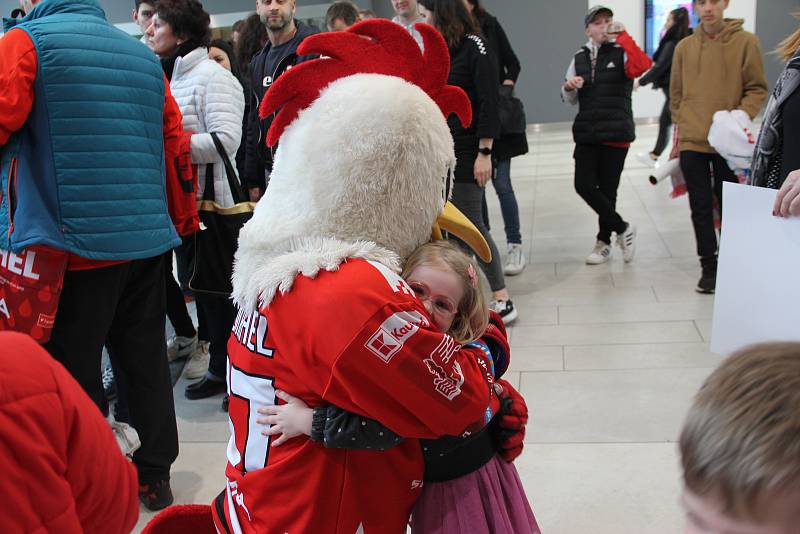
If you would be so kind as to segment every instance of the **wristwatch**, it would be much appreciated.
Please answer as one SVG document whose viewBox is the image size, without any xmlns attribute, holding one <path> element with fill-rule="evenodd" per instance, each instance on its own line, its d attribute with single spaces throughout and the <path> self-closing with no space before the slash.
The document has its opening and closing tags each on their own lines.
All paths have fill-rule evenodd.
<svg viewBox="0 0 800 534">
<path fill-rule="evenodd" d="M 482 147 L 477 151 L 481 154 L 485 156 L 490 156 L 492 153 L 492 148 L 486 147 Z"/>
</svg>

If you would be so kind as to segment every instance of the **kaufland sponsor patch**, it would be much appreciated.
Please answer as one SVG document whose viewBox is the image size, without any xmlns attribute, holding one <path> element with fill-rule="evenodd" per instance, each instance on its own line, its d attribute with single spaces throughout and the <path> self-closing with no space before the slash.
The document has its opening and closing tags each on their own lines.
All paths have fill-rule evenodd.
<svg viewBox="0 0 800 534">
<path fill-rule="evenodd" d="M 365 344 L 367 349 L 384 361 L 388 363 L 397 352 L 401 350 L 405 342 L 418 332 L 420 326 L 425 327 L 429 326 L 429 322 L 421 313 L 414 311 L 398 312 L 387 318 Z"/>
</svg>

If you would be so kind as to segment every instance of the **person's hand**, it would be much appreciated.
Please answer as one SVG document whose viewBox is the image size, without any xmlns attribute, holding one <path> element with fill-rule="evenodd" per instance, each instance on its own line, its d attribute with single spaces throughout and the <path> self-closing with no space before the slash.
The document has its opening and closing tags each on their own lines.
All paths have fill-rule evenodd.
<svg viewBox="0 0 800 534">
<path fill-rule="evenodd" d="M 773 209 L 773 215 L 783 217 L 796 216 L 800 216 L 800 169 L 793 171 L 789 174 L 778 192 Z"/>
<path fill-rule="evenodd" d="M 313 409 L 308 407 L 303 401 L 283 391 L 277 390 L 275 395 L 286 402 L 286 404 L 265 406 L 258 408 L 257 412 L 267 417 L 257 417 L 256 422 L 262 425 L 273 425 L 261 432 L 264 436 L 271 436 L 280 435 L 276 440 L 272 441 L 272 446 L 278 446 L 292 438 L 303 434 L 310 435 L 312 426 L 313 414 Z"/>
<path fill-rule="evenodd" d="M 583 77 L 579 76 L 575 76 L 565 81 L 563 86 L 566 91 L 571 91 L 582 88 L 585 81 Z"/>
<path fill-rule="evenodd" d="M 514 87 L 515 83 L 513 80 L 509 79 L 505 79 L 502 83 L 502 85 L 510 86 Z"/>
<path fill-rule="evenodd" d="M 258 202 L 262 196 L 262 192 L 260 188 L 256 187 L 251 187 L 253 188 L 249 188 L 248 193 L 249 191 L 249 197 L 251 202 Z"/>
<path fill-rule="evenodd" d="M 482 154 L 479 154 L 476 159 L 474 165 L 474 178 L 478 185 L 482 187 L 486 185 L 492 177 L 492 165 L 491 156 L 487 156 Z"/>
</svg>

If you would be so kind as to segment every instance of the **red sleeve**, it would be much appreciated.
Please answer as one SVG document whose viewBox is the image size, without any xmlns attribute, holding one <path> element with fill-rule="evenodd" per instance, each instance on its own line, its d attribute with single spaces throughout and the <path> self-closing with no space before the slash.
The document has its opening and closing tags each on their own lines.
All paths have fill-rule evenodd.
<svg viewBox="0 0 800 534">
<path fill-rule="evenodd" d="M 35 47 L 27 33 L 22 30 L 11 30 L 0 39 L 0 90 L 0 146 L 4 145 L 12 134 L 21 128 L 27 119 L 33 105 L 34 93 L 33 87 L 37 71 L 37 59 Z"/>
<path fill-rule="evenodd" d="M 101 532 L 111 534 L 123 534 L 131 531 L 137 520 L 139 511 L 136 469 L 122 454 L 109 426 L 98 409 L 70 374 L 30 337 L 18 333 L 0 332 L 0 472 L 0 493 L 3 497 L 3 510 L 13 510 L 14 514 L 3 514 L 3 532 Z"/>
<path fill-rule="evenodd" d="M 437 331 L 427 318 L 420 305 L 394 302 L 384 306 L 368 320 L 338 357 L 323 395 L 326 402 L 377 420 L 399 435 L 410 438 L 433 438 L 445 435 L 460 435 L 466 430 L 476 430 L 485 426 L 487 409 L 495 407 L 490 365 L 484 353 L 479 348 L 461 347 L 449 336 Z"/>
<path fill-rule="evenodd" d="M 62 401 L 64 422 L 67 433 L 66 464 L 65 476 L 75 497 L 75 511 L 85 532 L 129 533 L 135 525 L 139 516 L 138 479 L 135 467 L 122 453 L 109 425 L 96 406 L 72 377 L 61 365 L 53 361 L 53 374 L 58 384 Z"/>
<path fill-rule="evenodd" d="M 199 218 L 197 212 L 195 199 L 196 185 L 196 177 L 192 171 L 190 160 L 190 135 L 186 135 L 182 128 L 182 115 L 178 106 L 171 93 L 169 84 L 165 76 L 165 99 L 163 117 L 164 146 L 166 169 L 166 185 L 169 213 L 178 234 L 182 236 L 190 235 L 199 229 Z"/>
<path fill-rule="evenodd" d="M 623 32 L 616 38 L 616 42 L 623 48 L 627 56 L 627 60 L 625 66 L 625 70 L 626 76 L 630 79 L 636 79 L 646 72 L 652 65 L 652 61 L 646 53 L 641 49 L 627 32 Z"/>
</svg>

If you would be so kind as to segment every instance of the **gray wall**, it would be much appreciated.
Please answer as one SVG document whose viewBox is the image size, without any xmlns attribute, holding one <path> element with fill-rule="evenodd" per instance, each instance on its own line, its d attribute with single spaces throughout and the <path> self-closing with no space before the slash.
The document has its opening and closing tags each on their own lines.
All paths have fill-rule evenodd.
<svg viewBox="0 0 800 534">
<path fill-rule="evenodd" d="M 765 67 L 767 78 L 772 88 L 783 67 L 782 61 L 776 56 L 770 53 L 782 40 L 800 27 L 800 22 L 789 14 L 800 10 L 800 0 L 761 0 L 757 2 L 756 27 L 756 33 L 760 39 L 762 48 L 765 53 Z"/>
<path fill-rule="evenodd" d="M 586 41 L 582 23 L 586 10 L 586 2 L 574 0 L 484 0 L 485 9 L 497 17 L 507 34 L 522 65 L 522 72 L 517 85 L 517 95 L 524 101 L 528 123 L 571 121 L 576 111 L 561 102 L 559 88 L 572 55 Z"/>
</svg>

